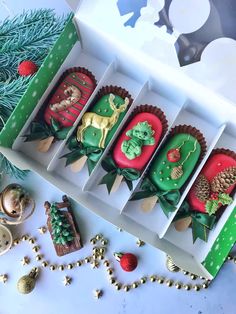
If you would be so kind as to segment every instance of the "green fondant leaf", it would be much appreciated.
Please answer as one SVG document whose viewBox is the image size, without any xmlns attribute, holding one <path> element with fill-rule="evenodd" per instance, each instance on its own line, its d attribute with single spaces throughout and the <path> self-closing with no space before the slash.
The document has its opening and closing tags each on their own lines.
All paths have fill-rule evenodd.
<svg viewBox="0 0 236 314">
<path fill-rule="evenodd" d="M 218 205 L 218 200 L 208 200 L 205 205 L 206 212 L 210 215 L 215 214 L 216 210 L 217 211 L 219 204 Z"/>
<path fill-rule="evenodd" d="M 232 197 L 231 198 L 229 194 L 225 193 L 219 193 L 218 198 L 219 203 L 221 203 L 224 207 L 224 205 L 228 205 L 232 203 L 233 202 L 233 198 Z"/>
</svg>

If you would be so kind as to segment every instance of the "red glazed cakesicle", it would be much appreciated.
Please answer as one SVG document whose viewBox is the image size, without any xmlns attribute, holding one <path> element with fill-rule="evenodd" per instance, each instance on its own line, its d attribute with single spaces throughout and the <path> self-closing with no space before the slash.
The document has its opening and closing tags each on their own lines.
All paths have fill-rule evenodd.
<svg viewBox="0 0 236 314">
<path fill-rule="evenodd" d="M 136 114 L 120 136 L 114 148 L 112 155 L 114 160 L 118 167 L 123 168 L 134 168 L 140 171 L 144 168 L 152 156 L 160 140 L 163 130 L 162 122 L 160 120 L 155 114 L 147 112 L 144 112 Z M 150 142 L 144 142 L 146 138 Z M 147 122 L 147 124 L 139 124 Z M 122 149 L 125 145 L 127 147 Z M 137 130 L 133 129 L 136 128 Z"/>
<path fill-rule="evenodd" d="M 192 210 L 193 210 L 205 213 L 206 211 L 206 202 L 209 200 L 217 200 L 220 193 L 230 194 L 236 186 L 236 160 L 233 154 L 226 154 L 222 148 L 222 152 L 216 153 L 211 156 L 206 163 L 188 195 L 188 201 Z"/>
</svg>

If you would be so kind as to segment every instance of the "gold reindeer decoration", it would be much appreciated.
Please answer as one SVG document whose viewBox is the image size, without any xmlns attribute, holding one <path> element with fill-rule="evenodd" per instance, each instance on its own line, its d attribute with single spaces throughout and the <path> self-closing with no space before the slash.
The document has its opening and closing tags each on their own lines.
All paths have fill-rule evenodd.
<svg viewBox="0 0 236 314">
<path fill-rule="evenodd" d="M 104 149 L 105 145 L 105 141 L 108 133 L 117 122 L 120 115 L 120 113 L 125 111 L 129 103 L 129 99 L 126 97 L 123 104 L 118 107 L 120 108 L 117 108 L 114 102 L 115 97 L 116 96 L 111 93 L 109 96 L 109 104 L 111 108 L 113 111 L 112 115 L 109 117 L 105 117 L 97 114 L 93 112 L 88 112 L 83 115 L 82 119 L 82 123 L 78 129 L 77 133 L 77 137 L 78 141 L 83 141 L 83 135 L 84 131 L 87 127 L 92 126 L 96 128 L 101 130 L 101 138 L 99 142 L 99 147 Z"/>
</svg>

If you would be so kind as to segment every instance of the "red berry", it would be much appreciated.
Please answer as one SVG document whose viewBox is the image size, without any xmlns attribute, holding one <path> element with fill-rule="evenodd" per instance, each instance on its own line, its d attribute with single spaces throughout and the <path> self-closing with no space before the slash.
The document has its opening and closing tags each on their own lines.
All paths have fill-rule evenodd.
<svg viewBox="0 0 236 314">
<path fill-rule="evenodd" d="M 123 270 L 129 272 L 133 271 L 137 266 L 138 263 L 137 258 L 134 254 L 130 253 L 126 253 L 122 255 L 120 259 L 120 264 Z"/>
<path fill-rule="evenodd" d="M 170 149 L 167 153 L 167 158 L 169 162 L 178 162 L 180 160 L 181 156 L 179 150 L 180 149 Z"/>
<path fill-rule="evenodd" d="M 218 193 L 211 193 L 210 198 L 210 199 L 214 200 L 218 200 Z"/>
<path fill-rule="evenodd" d="M 36 64 L 33 62 L 29 60 L 27 60 L 22 62 L 21 62 L 18 67 L 18 72 L 20 76 L 26 76 L 33 75 L 36 71 L 37 73 L 38 68 Z"/>
</svg>

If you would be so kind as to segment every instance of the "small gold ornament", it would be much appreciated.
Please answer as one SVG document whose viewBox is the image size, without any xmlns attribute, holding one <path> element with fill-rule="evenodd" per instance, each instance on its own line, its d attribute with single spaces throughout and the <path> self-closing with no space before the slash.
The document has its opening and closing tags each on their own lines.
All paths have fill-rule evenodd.
<svg viewBox="0 0 236 314">
<path fill-rule="evenodd" d="M 194 285 L 193 288 L 195 291 L 200 291 L 200 286 L 198 285 Z"/>
<path fill-rule="evenodd" d="M 31 244 L 35 244 L 36 239 L 34 238 L 29 238 L 29 243 Z"/>
<path fill-rule="evenodd" d="M 190 284 L 186 284 L 183 286 L 185 290 L 189 291 L 191 289 L 191 285 Z"/>
<path fill-rule="evenodd" d="M 32 249 L 33 252 L 36 253 L 39 251 L 40 247 L 38 246 L 34 246 Z"/>
<path fill-rule="evenodd" d="M 170 175 L 171 177 L 171 179 L 176 180 L 182 177 L 183 176 L 183 172 L 182 165 L 180 165 L 178 166 L 173 168 Z"/>
<path fill-rule="evenodd" d="M 79 260 L 76 262 L 76 266 L 79 267 L 82 265 L 82 262 L 83 261 Z"/>
<path fill-rule="evenodd" d="M 22 266 L 28 265 L 30 262 L 30 260 L 26 255 L 21 261 Z"/>
<path fill-rule="evenodd" d="M 25 235 L 23 235 L 21 239 L 23 240 L 21 241 L 27 241 L 29 239 L 29 235 L 27 234 Z"/>
<path fill-rule="evenodd" d="M 8 279 L 8 275 L 7 274 L 3 274 L 1 275 L 0 276 L 0 282 L 4 283 L 5 284 L 6 283 Z"/>
<path fill-rule="evenodd" d="M 16 246 L 20 243 L 20 239 L 16 239 L 13 241 L 13 245 Z"/>
<path fill-rule="evenodd" d="M 95 245 L 97 242 L 96 238 L 92 238 L 91 240 L 90 238 L 90 243 L 93 245 Z"/>
<path fill-rule="evenodd" d="M 84 261 L 86 264 L 91 262 L 91 257 L 86 257 L 84 260 Z"/>
<path fill-rule="evenodd" d="M 56 270 L 56 266 L 54 265 L 50 265 L 50 267 L 49 267 L 51 271 L 55 271 Z"/>
<path fill-rule="evenodd" d="M 64 286 L 67 286 L 71 284 L 72 280 L 72 278 L 68 276 L 65 276 L 62 282 L 63 282 Z"/>
<path fill-rule="evenodd" d="M 123 232 L 123 229 L 118 227 L 117 226 L 117 230 L 120 232 Z"/>
<path fill-rule="evenodd" d="M 103 293 L 103 291 L 98 289 L 97 289 L 93 291 L 94 298 L 98 299 L 102 297 Z"/>
<path fill-rule="evenodd" d="M 181 289 L 182 288 L 182 284 L 178 282 L 175 284 L 176 289 Z"/>
<path fill-rule="evenodd" d="M 163 284 L 165 280 L 165 278 L 161 277 L 160 278 L 159 277 L 157 281 L 159 284 Z"/>
<path fill-rule="evenodd" d="M 142 277 L 140 280 L 141 285 L 142 284 L 145 284 L 147 282 L 147 278 L 146 277 Z"/>
<path fill-rule="evenodd" d="M 109 281 L 111 285 L 112 284 L 115 284 L 116 281 L 114 277 L 110 277 Z"/>
<path fill-rule="evenodd" d="M 35 258 L 36 260 L 37 261 L 41 261 L 43 257 L 43 255 L 39 254 L 38 255 L 37 254 Z"/>
<path fill-rule="evenodd" d="M 99 268 L 99 262 L 95 261 L 94 260 L 91 264 L 91 268 L 96 269 L 94 268 Z"/>
<path fill-rule="evenodd" d="M 157 278 L 155 277 L 157 276 L 154 275 L 150 276 L 150 280 L 151 282 L 155 282 Z"/>
<path fill-rule="evenodd" d="M 108 275 L 112 275 L 114 272 L 112 268 L 108 268 L 107 271 Z"/>
<path fill-rule="evenodd" d="M 95 237 L 97 241 L 101 240 L 103 236 L 101 234 L 97 234 Z"/>
<path fill-rule="evenodd" d="M 65 268 L 64 265 L 59 265 L 58 268 L 59 271 L 64 271 Z"/>
<path fill-rule="evenodd" d="M 145 245 L 145 242 L 139 239 L 136 241 L 136 245 L 139 247 L 141 247 Z"/>
<path fill-rule="evenodd" d="M 120 289 L 121 291 L 122 285 L 120 283 L 116 282 L 114 286 L 115 286 L 115 289 L 119 291 Z"/>
<path fill-rule="evenodd" d="M 70 270 L 74 268 L 74 265 L 71 263 L 70 262 L 67 266 L 67 269 Z"/>
<path fill-rule="evenodd" d="M 41 234 L 45 234 L 47 232 L 47 228 L 44 226 L 39 228 L 38 229 L 39 233 Z"/>
<path fill-rule="evenodd" d="M 101 244 L 105 246 L 106 245 L 108 244 L 108 240 L 103 238 L 101 241 Z"/>
<path fill-rule="evenodd" d="M 139 283 L 135 282 L 133 283 L 132 283 L 131 287 L 133 288 L 131 289 L 135 289 L 138 288 L 138 284 Z"/>
<path fill-rule="evenodd" d="M 190 277 L 192 280 L 196 280 L 197 278 L 197 276 L 193 274 L 191 274 Z"/>
<path fill-rule="evenodd" d="M 20 278 L 17 284 L 17 288 L 19 292 L 23 294 L 27 294 L 31 292 L 34 288 L 36 283 L 36 279 L 39 273 L 39 269 L 37 268 L 33 268 L 29 274 L 24 276 Z"/>
<path fill-rule="evenodd" d="M 171 280 L 167 280 L 166 283 L 167 286 L 170 287 L 173 285 L 173 281 Z"/>
</svg>

